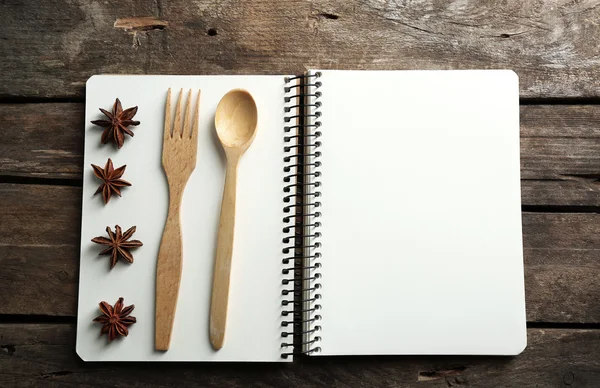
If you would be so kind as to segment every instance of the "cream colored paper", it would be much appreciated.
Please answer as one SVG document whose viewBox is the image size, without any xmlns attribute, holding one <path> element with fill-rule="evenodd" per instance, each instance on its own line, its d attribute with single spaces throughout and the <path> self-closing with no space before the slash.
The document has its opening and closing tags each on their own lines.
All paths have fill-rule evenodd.
<svg viewBox="0 0 600 388">
<path fill-rule="evenodd" d="M 478 354 L 511 355 L 520 353 L 526 345 L 526 332 L 519 174 L 519 96 L 517 75 L 511 71 L 401 71 L 391 72 L 333 71 L 323 70 L 320 78 L 321 106 L 321 153 L 320 222 L 322 263 L 320 283 L 320 332 L 314 333 L 322 339 L 310 346 L 322 348 L 315 355 L 417 354 Z"/>
<path fill-rule="evenodd" d="M 94 76 L 87 83 L 82 227 L 77 340 L 77 352 L 85 361 L 281 361 L 282 259 L 283 178 L 284 76 Z M 165 353 L 154 351 L 154 332 L 156 259 L 167 213 L 168 187 L 161 163 L 165 99 L 168 87 L 173 88 L 175 98 L 180 88 L 201 90 L 197 164 L 184 193 L 182 208 L 183 257 L 183 273 L 170 351 Z M 218 102 L 225 93 L 234 88 L 245 88 L 252 94 L 257 104 L 259 119 L 256 139 L 242 160 L 239 168 L 236 230 L 226 340 L 222 350 L 216 352 L 210 347 L 208 329 L 212 274 L 225 169 L 224 155 L 214 131 L 214 116 Z M 89 122 L 103 117 L 98 108 L 110 110 L 116 97 L 121 99 L 124 109 L 138 104 L 139 110 L 134 119 L 142 123 L 133 128 L 134 138 L 126 137 L 124 146 L 120 151 L 112 144 L 100 145 L 102 129 Z M 101 248 L 89 240 L 105 234 L 105 227 L 117 224 L 126 229 L 136 224 L 138 230 L 132 238 L 142 240 L 144 246 L 132 251 L 136 261 L 131 265 L 121 262 L 110 272 L 108 256 L 97 256 Z M 121 295 L 127 304 L 136 304 L 133 314 L 139 322 L 130 327 L 129 337 L 107 344 L 106 336 L 99 337 L 101 325 L 91 322 L 99 313 L 98 302 L 105 300 L 113 305 Z M 123 189 L 123 198 L 114 196 L 105 207 L 100 194 L 93 195 L 100 182 L 94 177 L 90 163 L 103 166 L 109 156 L 116 166 L 128 165 L 123 178 L 134 186 Z"/>
</svg>

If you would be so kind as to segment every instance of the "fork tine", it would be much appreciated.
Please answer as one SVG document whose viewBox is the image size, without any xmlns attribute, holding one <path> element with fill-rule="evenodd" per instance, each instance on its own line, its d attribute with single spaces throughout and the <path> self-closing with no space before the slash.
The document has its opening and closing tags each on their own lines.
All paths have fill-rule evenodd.
<svg viewBox="0 0 600 388">
<path fill-rule="evenodd" d="M 192 90 L 190 89 L 188 93 L 187 99 L 185 107 L 185 114 L 183 128 L 181 134 L 182 139 L 185 134 L 186 137 L 190 130 L 190 105 L 192 97 Z"/>
<path fill-rule="evenodd" d="M 180 89 L 180 91 L 178 99 L 176 104 L 175 119 L 171 137 L 176 137 L 174 136 L 178 133 L 176 132 L 179 131 L 179 136 L 177 137 L 181 138 L 181 107 L 182 93 L 183 89 Z"/>
<path fill-rule="evenodd" d="M 197 99 L 194 111 L 193 123 L 190 135 L 191 139 L 197 143 L 198 133 L 199 110 L 200 102 L 200 88 L 198 91 Z"/>
<path fill-rule="evenodd" d="M 171 137 L 171 88 L 169 88 L 168 91 L 166 99 L 165 112 L 164 133 L 164 138 L 166 139 Z"/>
</svg>

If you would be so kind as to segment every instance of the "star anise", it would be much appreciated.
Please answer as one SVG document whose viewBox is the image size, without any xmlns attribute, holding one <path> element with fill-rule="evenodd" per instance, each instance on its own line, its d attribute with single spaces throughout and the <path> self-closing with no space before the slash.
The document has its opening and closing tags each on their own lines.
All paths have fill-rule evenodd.
<svg viewBox="0 0 600 388">
<path fill-rule="evenodd" d="M 103 181 L 103 182 L 98 188 L 94 195 L 102 192 L 103 199 L 106 205 L 109 201 L 113 192 L 119 196 L 121 196 L 121 187 L 131 186 L 131 183 L 119 178 L 121 178 L 126 168 L 126 165 L 120 167 L 116 169 L 114 169 L 112 161 L 109 157 L 104 169 L 93 164 L 91 165 L 97 178 Z"/>
<path fill-rule="evenodd" d="M 124 143 L 124 133 L 132 137 L 135 135 L 131 130 L 126 127 L 131 126 L 135 126 L 140 124 L 140 122 L 132 120 L 137 112 L 138 108 L 137 106 L 123 110 L 120 100 L 117 97 L 112 109 L 112 113 L 100 108 L 100 111 L 110 120 L 95 120 L 90 122 L 105 128 L 101 138 L 101 143 L 105 144 L 112 138 L 120 150 Z"/>
<path fill-rule="evenodd" d="M 129 263 L 133 263 L 134 258 L 129 249 L 136 248 L 143 245 L 141 241 L 137 240 L 132 240 L 128 241 L 136 231 L 136 226 L 131 227 L 123 234 L 120 225 L 116 225 L 114 233 L 109 226 L 106 228 L 109 238 L 100 236 L 94 238 L 90 241 L 102 245 L 107 246 L 107 248 L 101 251 L 98 255 L 111 255 L 110 268 L 111 269 L 115 266 L 119 258 L 119 257 Z"/>
<path fill-rule="evenodd" d="M 126 306 L 125 308 L 123 302 L 124 298 L 120 297 L 113 307 L 105 301 L 100 302 L 99 305 L 102 314 L 94 319 L 93 322 L 103 323 L 101 330 L 101 335 L 106 334 L 108 335 L 108 342 L 110 342 L 119 336 L 128 336 L 128 327 L 136 322 L 136 318 L 132 316 L 129 316 L 134 309 L 134 305 Z"/>
</svg>

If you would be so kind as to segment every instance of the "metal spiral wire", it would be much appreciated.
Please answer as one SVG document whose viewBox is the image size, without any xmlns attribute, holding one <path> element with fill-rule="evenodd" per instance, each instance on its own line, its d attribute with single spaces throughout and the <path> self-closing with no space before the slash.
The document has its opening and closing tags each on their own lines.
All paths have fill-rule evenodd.
<svg viewBox="0 0 600 388">
<path fill-rule="evenodd" d="M 322 244 L 317 240 L 322 236 L 318 229 L 322 225 L 318 220 L 321 215 L 318 209 L 322 205 L 317 199 L 322 195 L 319 190 L 321 173 L 318 169 L 321 165 L 319 148 L 322 144 L 318 139 L 321 135 L 320 129 L 321 103 L 320 81 L 321 73 L 317 72 L 285 78 L 284 99 L 285 105 L 284 150 L 284 190 L 283 244 L 284 263 L 282 285 L 282 337 L 288 339 L 282 342 L 282 357 L 286 358 L 297 354 L 310 354 L 319 352 L 320 348 L 316 344 L 322 339 L 316 334 L 322 327 L 316 323 L 322 318 L 318 313 L 321 307 L 319 303 L 321 285 L 319 281 L 321 275 L 319 271 L 321 254 L 318 250 Z M 300 351 L 294 351 L 294 332 L 300 339 L 295 342 Z"/>
</svg>

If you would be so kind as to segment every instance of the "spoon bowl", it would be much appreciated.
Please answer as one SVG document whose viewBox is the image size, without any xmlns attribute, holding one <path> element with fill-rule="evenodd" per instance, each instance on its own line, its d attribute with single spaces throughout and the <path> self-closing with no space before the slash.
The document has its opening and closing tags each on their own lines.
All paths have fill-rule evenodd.
<svg viewBox="0 0 600 388">
<path fill-rule="evenodd" d="M 252 142 L 256 134 L 257 122 L 257 108 L 254 100 L 250 93 L 242 89 L 234 89 L 227 93 L 220 101 L 217 108 L 215 118 L 215 125 L 217 134 L 220 141 L 225 149 L 230 148 L 244 150 L 248 148 Z"/>
<path fill-rule="evenodd" d="M 255 137 L 257 128 L 257 109 L 255 101 L 247 91 L 240 89 L 234 89 L 226 94 L 221 100 L 218 105 L 215 117 L 215 126 L 218 138 L 223 146 L 227 159 L 226 175 L 222 201 L 214 269 L 211 303 L 209 336 L 212 345 L 215 350 L 221 349 L 224 343 L 227 316 L 229 285 L 234 242 L 237 173 L 239 161 L 252 142 Z"/>
</svg>

